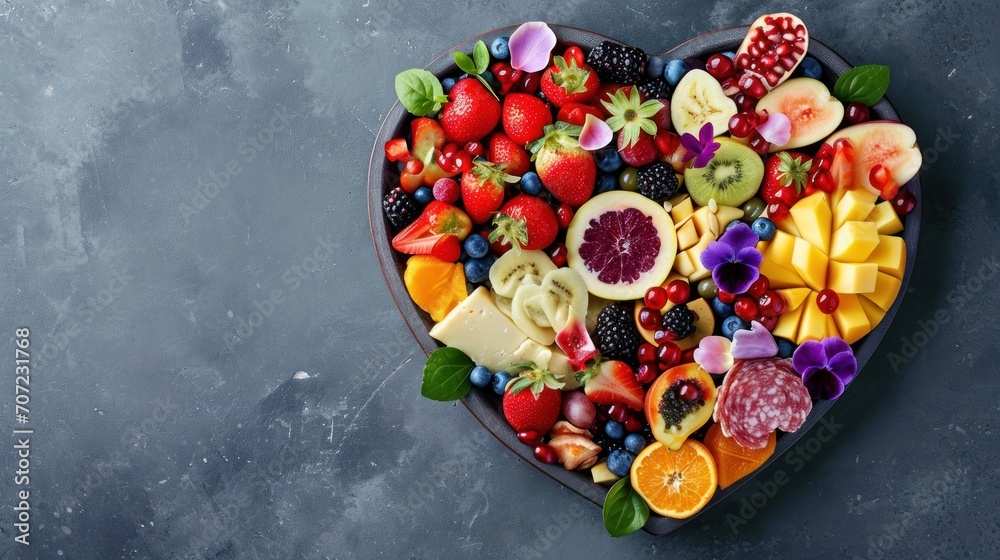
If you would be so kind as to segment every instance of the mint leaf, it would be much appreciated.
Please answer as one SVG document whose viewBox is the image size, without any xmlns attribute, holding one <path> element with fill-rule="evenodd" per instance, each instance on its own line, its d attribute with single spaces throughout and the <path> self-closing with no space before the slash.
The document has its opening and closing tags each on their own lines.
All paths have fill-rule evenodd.
<svg viewBox="0 0 1000 560">
<path fill-rule="evenodd" d="M 451 347 L 443 347 L 433 352 L 429 357 L 425 365 L 421 389 L 421 395 L 427 398 L 438 401 L 452 401 L 462 398 L 472 389 L 469 375 L 475 364 L 468 356 L 458 349 Z"/>
<path fill-rule="evenodd" d="M 478 75 L 477 67 L 473 60 L 469 56 L 464 53 L 459 51 L 456 51 L 452 53 L 456 63 L 461 70 L 471 75 Z"/>
<path fill-rule="evenodd" d="M 613 485 L 605 500 L 602 515 L 604 524 L 609 534 L 613 537 L 622 537 L 641 529 L 649 518 L 649 508 L 645 502 L 631 486 L 630 477 L 626 476 Z"/>
<path fill-rule="evenodd" d="M 883 97 L 888 87 L 890 74 L 888 66 L 880 65 L 863 65 L 851 69 L 840 76 L 834 87 L 834 95 L 844 103 L 858 102 L 871 107 Z"/>
<path fill-rule="evenodd" d="M 420 117 L 439 110 L 448 99 L 444 94 L 441 83 L 435 75 L 426 70 L 420 69 L 410 69 L 396 75 L 395 82 L 395 88 L 397 96 L 402 104 L 411 114 Z"/>
<path fill-rule="evenodd" d="M 490 55 L 486 44 L 481 40 L 476 42 L 473 51 L 473 58 L 477 72 L 475 74 L 481 74 L 487 70 L 490 60 Z"/>
</svg>

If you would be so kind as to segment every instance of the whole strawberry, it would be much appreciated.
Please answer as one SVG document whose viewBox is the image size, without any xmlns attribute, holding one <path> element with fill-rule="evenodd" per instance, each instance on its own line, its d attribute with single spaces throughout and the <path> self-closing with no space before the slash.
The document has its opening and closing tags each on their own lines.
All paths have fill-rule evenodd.
<svg viewBox="0 0 1000 560">
<path fill-rule="evenodd" d="M 573 207 L 580 206 L 590 198 L 595 185 L 597 170 L 592 154 L 580 147 L 577 137 L 581 128 L 561 122 L 545 127 L 545 136 L 529 146 L 529 150 L 533 153 L 537 173 L 543 184 L 556 199 Z"/>
<path fill-rule="evenodd" d="M 579 66 L 575 59 L 555 56 L 553 65 L 543 73 L 541 81 L 541 88 L 548 101 L 558 108 L 570 102 L 586 103 L 593 99 L 597 92 L 600 84 L 596 73 L 586 64 Z"/>
<path fill-rule="evenodd" d="M 634 167 L 641 167 L 657 161 L 661 156 L 660 150 L 657 147 L 653 137 L 645 131 L 641 131 L 633 144 L 627 145 L 624 140 L 625 136 L 619 133 L 617 144 L 620 156 L 625 163 Z"/>
<path fill-rule="evenodd" d="M 803 153 L 791 151 L 783 151 L 770 156 L 765 163 L 765 172 L 761 190 L 761 194 L 766 202 L 771 203 L 780 201 L 791 207 L 804 194 L 809 194 L 813 189 L 810 178 L 810 171 L 812 167 L 812 158 Z"/>
<path fill-rule="evenodd" d="M 559 230 L 556 213 L 546 201 L 536 196 L 525 194 L 519 194 L 506 203 L 493 220 L 495 228 L 488 238 L 491 242 L 496 241 L 526 250 L 537 250 L 546 248 L 554 242 Z"/>
<path fill-rule="evenodd" d="M 440 116 L 440 122 L 448 141 L 462 143 L 477 141 L 484 137 L 495 128 L 501 118 L 501 107 L 499 102 L 476 78 L 465 78 L 458 81 L 449 93 L 449 102 L 443 105 Z"/>
<path fill-rule="evenodd" d="M 471 170 L 463 174 L 461 180 L 461 195 L 464 208 L 474 223 L 478 224 L 487 222 L 500 207 L 504 199 L 506 183 L 516 182 L 519 178 L 508 174 L 504 170 L 504 166 L 492 164 L 482 160 L 475 160 Z"/>
<path fill-rule="evenodd" d="M 503 397 L 503 412 L 508 423 L 518 432 L 534 429 L 540 434 L 547 433 L 559 417 L 562 404 L 561 382 L 556 381 L 551 372 L 538 368 L 531 361 L 513 367 L 524 368 L 520 375 L 509 383 Z"/>
<path fill-rule="evenodd" d="M 504 132 L 495 132 L 487 141 L 488 150 L 487 155 L 487 159 L 494 164 L 503 164 L 507 166 L 503 170 L 510 175 L 520 176 L 523 175 L 530 170 L 530 157 L 523 147 L 512 140 Z"/>
<path fill-rule="evenodd" d="M 510 138 L 522 146 L 541 138 L 545 127 L 552 124 L 552 113 L 547 104 L 536 96 L 524 93 L 513 93 L 505 96 L 502 112 L 503 129 Z"/>
</svg>

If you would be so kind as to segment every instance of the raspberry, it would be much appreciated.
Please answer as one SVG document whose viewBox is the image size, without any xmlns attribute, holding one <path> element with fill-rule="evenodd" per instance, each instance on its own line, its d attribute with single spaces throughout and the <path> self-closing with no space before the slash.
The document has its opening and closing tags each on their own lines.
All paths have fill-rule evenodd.
<svg viewBox="0 0 1000 560">
<path fill-rule="evenodd" d="M 450 204 L 456 203 L 460 195 L 460 188 L 458 184 L 455 180 L 448 178 L 441 178 L 436 181 L 433 186 L 433 195 L 436 200 Z"/>
</svg>

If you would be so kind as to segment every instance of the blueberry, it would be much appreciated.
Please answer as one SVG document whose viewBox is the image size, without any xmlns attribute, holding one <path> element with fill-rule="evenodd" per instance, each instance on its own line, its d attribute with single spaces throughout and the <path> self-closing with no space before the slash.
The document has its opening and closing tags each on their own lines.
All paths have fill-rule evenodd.
<svg viewBox="0 0 1000 560">
<path fill-rule="evenodd" d="M 507 37 L 499 37 L 493 41 L 490 48 L 490 52 L 493 57 L 497 59 L 505 59 L 509 57 L 509 45 Z"/>
<path fill-rule="evenodd" d="M 456 83 L 456 78 L 449 78 L 442 79 L 441 83 L 443 90 L 445 94 L 449 93 Z"/>
<path fill-rule="evenodd" d="M 466 250 L 463 245 L 460 254 L 459 261 L 464 263 L 465 262 L 469 259 L 469 256 Z"/>
<path fill-rule="evenodd" d="M 738 330 L 748 329 L 748 324 L 742 319 L 735 315 L 731 315 L 723 321 L 721 329 L 723 336 L 732 340 L 735 332 Z"/>
<path fill-rule="evenodd" d="M 778 349 L 778 356 L 781 358 L 790 358 L 796 349 L 796 345 L 792 342 L 784 338 L 779 337 L 775 337 Z"/>
<path fill-rule="evenodd" d="M 624 435 L 624 428 L 622 424 L 612 420 L 609 420 L 606 424 L 604 430 L 607 436 L 613 439 L 621 439 Z"/>
<path fill-rule="evenodd" d="M 820 79 L 823 72 L 820 63 L 815 59 L 811 57 L 805 57 L 800 64 L 803 74 L 807 77 L 815 79 Z"/>
<path fill-rule="evenodd" d="M 635 458 L 633 454 L 625 450 L 620 449 L 611 452 L 607 460 L 606 465 L 611 472 L 620 477 L 628 476 L 630 472 L 630 468 Z"/>
<path fill-rule="evenodd" d="M 526 194 L 533 195 L 537 195 L 540 193 L 542 186 L 539 176 L 534 171 L 529 171 L 522 176 L 520 183 L 522 191 Z"/>
<path fill-rule="evenodd" d="M 488 368 L 476 365 L 470 373 L 470 381 L 475 387 L 484 388 L 490 385 L 493 375 Z"/>
<path fill-rule="evenodd" d="M 671 86 L 676 86 L 683 76 L 685 74 L 690 70 L 690 67 L 682 60 L 675 59 L 668 62 L 666 65 L 664 72 L 664 77 Z"/>
<path fill-rule="evenodd" d="M 647 76 L 653 79 L 662 77 L 664 72 L 666 61 L 663 57 L 657 56 L 650 56 L 647 62 L 646 69 Z"/>
<path fill-rule="evenodd" d="M 493 374 L 492 381 L 492 387 L 495 393 L 502 396 L 504 393 L 507 385 L 511 379 L 511 375 L 505 371 L 498 371 Z"/>
<path fill-rule="evenodd" d="M 419 187 L 413 194 L 415 200 L 418 204 L 425 205 L 429 203 L 434 200 L 433 193 L 431 189 L 427 187 Z"/>
<path fill-rule="evenodd" d="M 489 267 L 485 260 L 480 258 L 469 258 L 464 264 L 464 271 L 466 280 L 474 284 L 485 282 L 489 277 Z"/>
<path fill-rule="evenodd" d="M 759 217 L 752 223 L 751 228 L 758 236 L 763 241 L 769 241 L 774 237 L 776 230 L 775 224 L 767 218 Z"/>
<path fill-rule="evenodd" d="M 722 302 L 717 296 L 709 302 L 715 316 L 720 319 L 733 315 L 734 311 L 733 305 Z"/>
<path fill-rule="evenodd" d="M 478 259 L 484 257 L 489 250 L 488 242 L 481 235 L 473 234 L 466 239 L 463 245 L 464 249 L 470 257 Z"/>
<path fill-rule="evenodd" d="M 634 454 L 640 453 L 646 447 L 646 440 L 640 434 L 630 434 L 625 438 L 624 445 L 626 450 Z"/>
<path fill-rule="evenodd" d="M 618 179 L 616 175 L 610 174 L 602 173 L 598 175 L 596 183 L 595 194 L 598 194 L 616 189 L 618 186 Z"/>
<path fill-rule="evenodd" d="M 742 221 L 738 219 L 732 221 L 728 223 L 724 229 L 724 231 L 728 231 L 734 227 L 742 222 Z"/>
<path fill-rule="evenodd" d="M 489 85 L 494 91 L 498 91 L 500 88 L 500 84 L 492 72 L 487 70 L 482 73 L 481 76 Z"/>
<path fill-rule="evenodd" d="M 734 60 L 736 55 L 735 52 L 731 51 L 727 51 L 722 53 L 721 54 L 725 56 L 731 60 Z"/>
<path fill-rule="evenodd" d="M 623 162 L 617 149 L 612 146 L 607 146 L 597 151 L 594 155 L 597 168 L 604 173 L 613 173 L 619 170 L 623 164 Z"/>
</svg>

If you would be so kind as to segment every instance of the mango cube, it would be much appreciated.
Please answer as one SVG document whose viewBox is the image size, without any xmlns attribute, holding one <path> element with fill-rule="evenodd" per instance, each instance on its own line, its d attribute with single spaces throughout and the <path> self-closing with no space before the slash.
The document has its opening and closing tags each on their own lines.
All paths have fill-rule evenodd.
<svg viewBox="0 0 1000 560">
<path fill-rule="evenodd" d="M 698 281 L 709 276 L 712 273 L 701 264 L 701 255 L 707 248 L 710 243 L 715 240 L 711 234 L 707 234 L 702 236 L 698 243 L 687 251 L 693 270 L 687 275 L 689 281 L 693 282 Z"/>
<path fill-rule="evenodd" d="M 693 205 L 692 201 L 688 195 L 679 195 L 669 200 L 672 207 L 670 212 L 672 220 L 676 224 L 678 224 L 691 215 L 694 211 Z"/>
<path fill-rule="evenodd" d="M 833 223 L 834 229 L 838 229 L 845 223 L 849 221 L 864 221 L 871 213 L 874 208 L 877 199 L 877 195 L 870 192 L 866 189 L 862 188 L 847 191 L 836 205 L 833 214 Z"/>
<path fill-rule="evenodd" d="M 799 288 L 787 288 L 774 290 L 784 297 L 786 304 L 786 309 L 791 310 L 799 308 L 811 291 L 808 287 L 801 287 Z"/>
<path fill-rule="evenodd" d="M 733 221 L 741 219 L 744 215 L 744 211 L 739 208 L 723 205 L 719 205 L 715 214 L 723 232 L 727 225 Z M 716 236 L 721 236 L 721 232 Z"/>
<path fill-rule="evenodd" d="M 902 237 L 892 236 L 880 235 L 878 245 L 867 260 L 877 265 L 880 272 L 886 273 L 898 279 L 902 279 L 905 270 L 906 260 L 906 249 L 905 242 Z"/>
<path fill-rule="evenodd" d="M 826 337 L 827 331 L 827 320 L 828 316 L 819 309 L 816 303 L 817 295 L 814 291 L 809 296 L 806 301 L 802 306 L 802 314 L 795 342 L 801 344 L 808 340 L 815 340 L 819 341 Z"/>
<path fill-rule="evenodd" d="M 719 232 L 719 226 L 717 217 L 711 212 L 708 206 L 701 207 L 692 214 L 691 219 L 697 229 L 699 236 L 712 235 L 713 239 Z"/>
<path fill-rule="evenodd" d="M 876 225 L 872 222 L 848 221 L 834 232 L 829 255 L 831 259 L 843 262 L 863 262 L 867 260 L 872 252 L 880 243 Z"/>
<path fill-rule="evenodd" d="M 772 336 L 784 338 L 788 340 L 795 341 L 797 337 L 798 330 L 802 315 L 803 315 L 804 305 L 800 305 L 792 309 L 787 310 L 779 318 L 772 332 Z M 809 291 L 806 287 L 807 294 Z"/>
<path fill-rule="evenodd" d="M 875 290 L 878 271 L 877 265 L 873 263 L 843 263 L 836 261 L 830 261 L 829 272 L 826 286 L 839 294 L 867 294 Z"/>
<path fill-rule="evenodd" d="M 832 315 L 840 335 L 848 344 L 852 344 L 872 330 L 868 317 L 861 306 L 858 295 L 852 294 L 843 294 L 839 296 L 840 302 L 838 307 Z"/>
<path fill-rule="evenodd" d="M 869 299 L 883 310 L 888 311 L 895 299 L 901 286 L 901 281 L 894 277 L 876 270 L 877 278 L 875 286 L 871 292 L 865 294 Z M 873 264 L 870 266 L 877 266 Z"/>
<path fill-rule="evenodd" d="M 814 290 L 819 291 L 826 287 L 827 277 L 828 260 L 825 254 L 813 244 L 802 238 L 795 239 L 792 263 L 795 270 L 802 278 L 808 286 Z"/>
<path fill-rule="evenodd" d="M 677 240 L 677 247 L 679 251 L 684 251 L 697 244 L 699 237 L 693 221 L 689 220 L 676 230 Z"/>
<path fill-rule="evenodd" d="M 831 231 L 833 217 L 831 208 L 824 192 L 818 191 L 798 201 L 791 207 L 790 213 L 800 237 L 809 242 L 825 254 L 829 254 Z"/>
<path fill-rule="evenodd" d="M 773 260 L 777 263 L 786 268 L 792 268 L 794 246 L 796 238 L 782 231 L 776 231 L 774 236 L 768 246 L 765 257 Z"/>
<path fill-rule="evenodd" d="M 879 234 L 888 235 L 893 235 L 902 231 L 904 228 L 890 201 L 885 201 L 876 205 L 865 221 L 875 222 Z"/>
<path fill-rule="evenodd" d="M 694 265 L 691 261 L 688 251 L 680 252 L 676 255 L 673 266 L 673 270 L 682 276 L 687 277 L 695 271 Z"/>
<path fill-rule="evenodd" d="M 873 329 L 879 324 L 887 312 L 863 295 L 859 295 L 858 298 L 859 303 L 867 318 L 872 329 Z"/>
<path fill-rule="evenodd" d="M 771 288 L 775 289 L 786 288 L 794 288 L 804 286 L 804 282 L 794 270 L 788 269 L 777 264 L 772 260 L 765 258 L 759 268 L 759 272 L 767 277 Z"/>
</svg>

